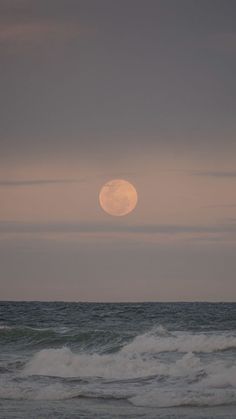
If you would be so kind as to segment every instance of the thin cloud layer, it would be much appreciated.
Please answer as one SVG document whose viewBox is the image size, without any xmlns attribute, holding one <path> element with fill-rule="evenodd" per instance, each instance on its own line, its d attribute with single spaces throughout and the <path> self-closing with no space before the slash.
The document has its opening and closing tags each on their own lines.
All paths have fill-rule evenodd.
<svg viewBox="0 0 236 419">
<path fill-rule="evenodd" d="M 193 171 L 190 173 L 194 176 L 212 177 L 221 178 L 236 178 L 236 171 L 207 171 L 195 170 L 197 171 Z"/>
<path fill-rule="evenodd" d="M 12 222 L 6 221 L 0 221 L 0 233 L 79 233 L 120 233 L 143 234 L 165 234 L 169 235 L 190 234 L 202 233 L 206 234 L 225 233 L 236 233 L 236 223 L 227 223 L 219 225 L 176 225 L 172 224 L 168 225 L 157 225 L 159 224 L 151 225 L 132 225 L 105 223 L 94 224 L 94 223 L 38 223 L 32 223 L 13 221 Z"/>
<path fill-rule="evenodd" d="M 84 181 L 84 179 L 77 180 L 75 179 L 36 179 L 32 180 L 0 180 L 0 187 L 16 187 L 33 186 L 37 186 L 59 184 L 76 183 Z"/>
</svg>

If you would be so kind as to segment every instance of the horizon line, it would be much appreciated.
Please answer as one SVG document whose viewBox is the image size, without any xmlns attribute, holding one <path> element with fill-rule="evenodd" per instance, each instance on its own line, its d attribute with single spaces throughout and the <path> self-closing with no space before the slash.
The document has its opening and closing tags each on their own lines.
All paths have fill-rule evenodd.
<svg viewBox="0 0 236 419">
<path fill-rule="evenodd" d="M 221 304 L 236 304 L 236 299 L 235 301 L 227 300 L 149 300 L 145 301 L 141 300 L 131 301 L 107 301 L 87 300 L 85 301 L 83 300 L 34 300 L 36 299 L 30 300 L 23 300 L 19 299 L 15 300 L 3 299 L 5 300 L 0 300 L 0 303 L 7 303 L 5 302 L 14 303 L 31 303 L 35 302 L 40 303 L 62 303 L 95 304 L 133 304 L 162 303 L 166 304 L 177 303 L 179 304 L 184 303 L 191 303 L 189 304 L 198 303 Z"/>
</svg>

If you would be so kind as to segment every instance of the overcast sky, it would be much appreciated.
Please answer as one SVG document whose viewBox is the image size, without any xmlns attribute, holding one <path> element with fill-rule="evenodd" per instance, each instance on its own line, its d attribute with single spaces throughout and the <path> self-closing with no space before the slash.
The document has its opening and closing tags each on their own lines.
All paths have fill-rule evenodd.
<svg viewBox="0 0 236 419">
<path fill-rule="evenodd" d="M 0 299 L 31 300 L 122 301 L 158 301 L 183 300 L 236 301 L 236 82 L 236 1 L 228 0 L 0 0 L 0 295 Z M 99 207 L 98 194 L 103 184 L 113 178 L 123 178 L 133 183 L 138 191 L 138 204 L 135 211 L 124 217 L 110 217 Z"/>
</svg>

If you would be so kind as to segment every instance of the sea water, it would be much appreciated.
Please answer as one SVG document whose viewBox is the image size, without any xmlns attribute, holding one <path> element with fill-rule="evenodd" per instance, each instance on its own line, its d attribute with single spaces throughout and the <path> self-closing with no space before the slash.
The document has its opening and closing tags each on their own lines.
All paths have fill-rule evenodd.
<svg viewBox="0 0 236 419">
<path fill-rule="evenodd" d="M 150 418 L 175 419 L 179 418 L 236 419 L 236 303 L 131 303 L 103 304 L 99 303 L 29 302 L 0 302 L 0 418 L 30 419 L 75 418 Z"/>
</svg>

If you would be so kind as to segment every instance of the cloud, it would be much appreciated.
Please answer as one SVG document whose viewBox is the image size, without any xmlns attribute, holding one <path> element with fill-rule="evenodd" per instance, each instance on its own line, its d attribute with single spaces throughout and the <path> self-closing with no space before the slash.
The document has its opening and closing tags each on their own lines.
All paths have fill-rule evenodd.
<svg viewBox="0 0 236 419">
<path fill-rule="evenodd" d="M 236 178 L 236 171 L 208 171 L 194 170 L 196 171 L 191 171 L 191 175 L 194 176 L 203 176 L 208 177 L 225 178 Z"/>
<path fill-rule="evenodd" d="M 202 207 L 204 208 L 236 208 L 236 204 L 212 204 L 210 205 L 206 205 Z"/>
<path fill-rule="evenodd" d="M 143 224 L 129 225 L 117 223 L 70 223 L 32 223 L 13 221 L 0 221 L 0 233 L 80 233 L 118 233 L 145 234 L 177 235 L 184 234 L 203 234 L 236 233 L 236 224 L 234 223 L 211 225 L 207 226 L 203 225 L 185 225 L 165 224 L 161 225 L 157 224 L 149 225 L 151 224 Z"/>
<path fill-rule="evenodd" d="M 83 182 L 85 179 L 58 179 L 37 179 L 33 180 L 0 180 L 0 187 L 15 187 L 34 186 L 39 186 L 55 184 L 59 184 L 74 183 Z"/>
<path fill-rule="evenodd" d="M 236 223 L 236 217 L 228 217 L 226 220 L 227 222 L 232 223 Z"/>
</svg>

